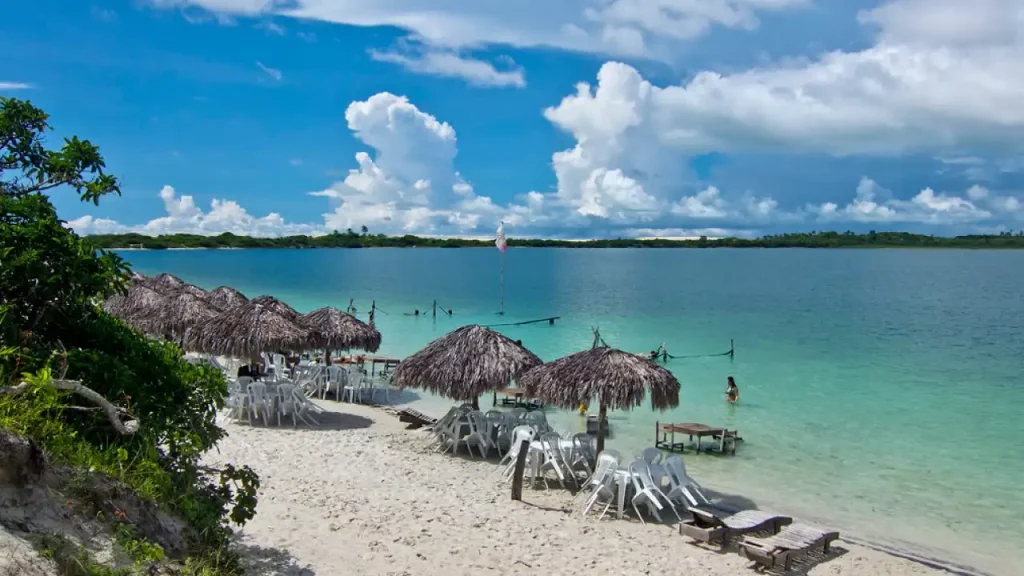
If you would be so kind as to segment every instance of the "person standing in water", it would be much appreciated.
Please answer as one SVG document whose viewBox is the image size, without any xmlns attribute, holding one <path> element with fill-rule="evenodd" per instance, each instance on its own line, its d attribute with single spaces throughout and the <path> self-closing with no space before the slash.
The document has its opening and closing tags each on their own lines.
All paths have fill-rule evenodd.
<svg viewBox="0 0 1024 576">
<path fill-rule="evenodd" d="M 727 380 L 728 384 L 727 383 L 726 397 L 727 401 L 731 403 L 737 403 L 739 399 L 739 391 L 734 379 L 732 376 L 728 376 Z"/>
</svg>

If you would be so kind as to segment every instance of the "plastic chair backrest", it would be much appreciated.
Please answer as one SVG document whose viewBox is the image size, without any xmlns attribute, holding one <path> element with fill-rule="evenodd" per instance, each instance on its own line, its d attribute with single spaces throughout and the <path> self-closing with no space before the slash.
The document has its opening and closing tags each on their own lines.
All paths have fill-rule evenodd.
<svg viewBox="0 0 1024 576">
<path fill-rule="evenodd" d="M 584 433 L 576 433 L 572 438 L 573 446 L 575 450 L 586 458 L 588 462 L 594 462 L 596 459 L 595 449 L 596 451 L 596 438 L 590 434 Z"/>
<path fill-rule="evenodd" d="M 266 393 L 266 385 L 261 382 L 252 382 L 248 384 L 247 389 L 251 400 L 255 403 L 265 401 Z"/>
<path fill-rule="evenodd" d="M 290 403 L 293 399 L 293 392 L 295 388 L 294 384 L 286 383 L 282 383 L 277 386 L 277 395 L 279 399 L 283 402 L 288 402 Z"/>
<path fill-rule="evenodd" d="M 619 466 L 619 457 L 617 452 L 605 450 L 598 456 L 595 473 L 591 481 L 592 484 L 606 484 L 610 476 L 614 474 L 617 470 Z"/>
<path fill-rule="evenodd" d="M 642 491 L 648 487 L 648 483 L 646 479 L 650 477 L 650 470 L 648 462 L 642 459 L 636 459 L 629 465 L 628 469 L 632 483 L 638 492 Z M 653 485 L 653 479 L 649 484 Z"/>
<path fill-rule="evenodd" d="M 530 426 L 521 426 L 514 428 L 512 435 L 514 440 L 513 441 L 514 446 L 518 447 L 519 444 L 524 440 L 529 442 L 534 440 L 535 432 Z"/>
<path fill-rule="evenodd" d="M 541 435 L 540 441 L 548 457 L 553 459 L 561 457 L 561 450 L 560 446 L 561 438 L 556 432 L 548 432 Z"/>
<path fill-rule="evenodd" d="M 663 456 L 663 453 L 657 448 L 652 447 L 648 447 L 643 450 L 642 455 L 642 459 L 649 464 L 655 464 L 660 463 Z"/>
<path fill-rule="evenodd" d="M 253 378 L 248 376 L 242 376 L 237 378 L 238 384 L 243 387 L 247 390 L 247 386 L 253 382 Z"/>
</svg>

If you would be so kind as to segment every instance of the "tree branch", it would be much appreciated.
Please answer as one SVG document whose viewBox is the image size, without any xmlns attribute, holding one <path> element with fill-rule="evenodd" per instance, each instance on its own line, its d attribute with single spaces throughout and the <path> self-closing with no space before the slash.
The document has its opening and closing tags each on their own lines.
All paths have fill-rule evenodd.
<svg viewBox="0 0 1024 576">
<path fill-rule="evenodd" d="M 70 380 L 58 379 L 50 381 L 48 385 L 60 390 L 70 391 L 83 397 L 97 405 L 103 409 L 114 428 L 120 433 L 126 435 L 135 434 L 139 429 L 139 420 L 129 420 L 123 423 L 118 415 L 123 412 L 98 393 L 76 381 Z M 0 387 L 0 394 L 12 396 L 17 396 L 29 389 L 29 383 L 23 382 L 17 385 L 8 387 Z"/>
</svg>

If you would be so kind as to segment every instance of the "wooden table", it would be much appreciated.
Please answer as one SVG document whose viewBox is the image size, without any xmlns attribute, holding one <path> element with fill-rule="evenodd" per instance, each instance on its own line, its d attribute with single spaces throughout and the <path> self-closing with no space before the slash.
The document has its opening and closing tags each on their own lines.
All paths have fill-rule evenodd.
<svg viewBox="0 0 1024 576">
<path fill-rule="evenodd" d="M 540 408 L 542 404 L 525 398 L 526 390 L 522 388 L 509 388 L 499 392 L 505 396 L 501 399 L 501 406 L 508 406 L 534 408 Z M 493 405 L 497 405 L 497 391 L 494 395 Z"/>
<path fill-rule="evenodd" d="M 690 443 L 694 442 L 692 438 L 697 437 L 696 448 L 697 453 L 701 451 L 702 438 L 707 436 L 719 441 L 717 451 L 724 454 L 727 449 L 727 445 L 731 445 L 731 453 L 735 455 L 737 431 L 730 431 L 726 428 L 697 423 L 685 423 L 663 424 L 656 422 L 656 428 L 655 447 L 671 451 L 684 451 L 686 443 L 676 441 L 674 434 L 678 433 L 687 435 Z"/>
<path fill-rule="evenodd" d="M 360 355 L 350 355 L 332 359 L 333 363 L 342 364 L 357 364 L 361 361 L 365 363 L 367 362 L 371 363 L 371 376 L 375 375 L 375 368 L 378 363 L 384 364 L 385 368 L 392 368 L 400 363 L 400 359 L 391 357 L 382 356 Z"/>
</svg>

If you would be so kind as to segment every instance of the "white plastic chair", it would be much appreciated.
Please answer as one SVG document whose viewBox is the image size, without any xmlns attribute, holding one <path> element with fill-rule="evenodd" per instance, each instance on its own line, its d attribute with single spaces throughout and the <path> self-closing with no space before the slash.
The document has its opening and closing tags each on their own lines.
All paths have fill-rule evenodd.
<svg viewBox="0 0 1024 576">
<path fill-rule="evenodd" d="M 711 502 L 703 493 L 700 485 L 687 474 L 682 456 L 678 455 L 673 455 L 666 458 L 664 465 L 668 473 L 670 484 L 670 490 L 666 495 L 670 500 L 691 506 L 707 505 Z"/>
<path fill-rule="evenodd" d="M 660 449 L 653 447 L 648 447 L 643 450 L 641 455 L 637 458 L 644 460 L 649 464 L 660 464 L 662 460 L 663 454 Z"/>
<path fill-rule="evenodd" d="M 259 417 L 263 420 L 264 424 L 268 423 L 272 403 L 272 399 L 268 398 L 266 392 L 266 385 L 261 382 L 252 382 L 248 384 L 247 389 L 249 400 L 249 405 L 251 417 Z"/>
<path fill-rule="evenodd" d="M 597 459 L 595 472 L 583 488 L 591 488 L 591 493 L 585 504 L 582 515 L 586 516 L 603 495 L 607 497 L 607 502 L 598 519 L 602 519 L 611 506 L 616 500 L 617 496 L 615 484 L 615 474 L 619 466 L 621 457 L 616 450 L 603 450 Z"/>
<path fill-rule="evenodd" d="M 297 426 L 297 409 L 295 397 L 296 386 L 288 383 L 282 383 L 277 386 L 277 422 L 280 427 L 282 415 L 287 416 L 290 414 L 292 418 L 293 426 Z"/>
<path fill-rule="evenodd" d="M 524 417 L 525 423 L 534 427 L 538 434 L 542 435 L 547 433 L 550 429 L 544 412 L 537 410 L 539 411 L 527 412 Z"/>
<path fill-rule="evenodd" d="M 360 396 L 364 381 L 364 375 L 362 371 L 357 368 L 347 368 L 346 383 L 343 388 L 343 397 L 347 395 L 350 403 L 356 403 L 356 398 Z"/>
<path fill-rule="evenodd" d="M 595 473 L 591 466 L 596 462 L 595 447 L 595 442 L 596 438 L 586 433 L 578 433 L 572 436 L 572 448 L 567 459 L 568 468 L 574 475 L 577 469 L 582 468 L 587 474 L 586 478 L 588 479 Z"/>
<path fill-rule="evenodd" d="M 529 426 L 522 425 L 515 428 L 512 432 L 512 441 L 509 449 L 498 463 L 497 470 L 502 470 L 502 474 L 506 479 L 510 479 L 514 469 L 516 461 L 518 457 L 521 445 L 523 441 L 532 442 L 535 436 L 535 431 Z"/>
<path fill-rule="evenodd" d="M 236 420 L 240 420 L 247 409 L 247 389 L 237 382 L 229 382 L 228 389 L 228 397 L 227 401 L 228 417 Z"/>
<path fill-rule="evenodd" d="M 636 513 L 640 517 L 636 504 L 638 500 L 643 499 L 648 503 L 649 509 L 658 521 L 662 521 L 659 512 L 663 507 L 660 501 L 664 501 L 681 522 L 680 516 L 674 505 L 655 483 L 652 477 L 649 463 L 641 458 L 631 464 L 629 470 L 636 493 L 631 502 Z"/>
<path fill-rule="evenodd" d="M 460 410 L 456 407 L 452 407 L 444 416 L 432 425 L 425 427 L 425 430 L 434 436 L 433 443 L 435 447 L 435 452 L 439 452 L 446 451 L 449 442 L 453 441 L 452 423 L 457 417 Z"/>
<path fill-rule="evenodd" d="M 553 432 L 544 433 L 540 438 L 540 442 L 543 450 L 544 460 L 540 467 L 540 472 L 543 473 L 546 469 L 550 469 L 554 470 L 559 480 L 561 486 L 565 489 L 565 478 L 567 474 L 567 467 L 562 454 L 560 444 L 561 438 L 557 433 Z M 573 479 L 575 483 L 575 477 Z"/>
</svg>

